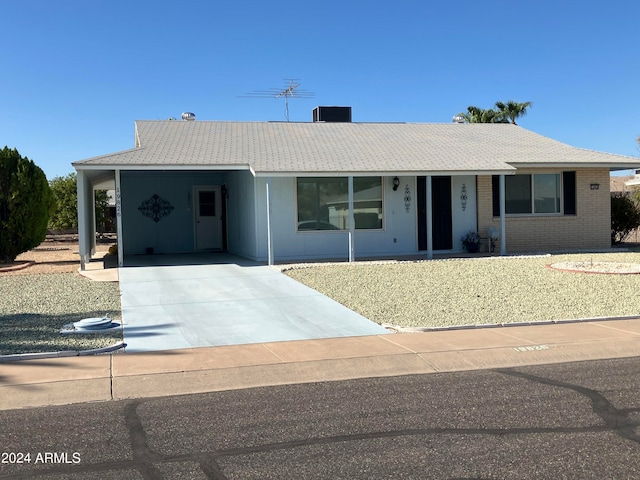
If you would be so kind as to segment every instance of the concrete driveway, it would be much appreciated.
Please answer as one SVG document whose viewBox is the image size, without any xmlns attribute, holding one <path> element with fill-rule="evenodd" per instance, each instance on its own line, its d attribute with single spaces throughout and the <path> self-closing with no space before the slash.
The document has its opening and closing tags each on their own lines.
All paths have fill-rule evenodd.
<svg viewBox="0 0 640 480">
<path fill-rule="evenodd" d="M 119 270 L 124 337 L 128 352 L 170 350 L 184 348 L 354 336 L 377 335 L 388 333 L 384 328 L 310 288 L 303 285 L 270 267 L 225 254 L 205 254 L 201 255 L 159 255 L 127 257 L 125 264 L 130 265 Z"/>
</svg>

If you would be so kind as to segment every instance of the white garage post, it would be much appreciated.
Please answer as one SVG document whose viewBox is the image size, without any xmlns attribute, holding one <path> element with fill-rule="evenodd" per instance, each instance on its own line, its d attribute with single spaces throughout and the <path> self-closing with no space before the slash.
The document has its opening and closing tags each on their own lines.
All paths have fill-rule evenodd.
<svg viewBox="0 0 640 480">
<path fill-rule="evenodd" d="M 354 205 L 354 197 L 353 176 L 348 176 L 348 204 L 349 226 L 349 262 L 354 262 L 355 260 L 354 244 L 355 228 Z"/>
<path fill-rule="evenodd" d="M 86 225 L 87 221 L 86 215 L 87 207 L 85 204 L 86 198 L 85 190 L 87 187 L 87 181 L 84 170 L 80 170 L 77 175 L 77 197 L 78 219 L 79 245 L 80 267 L 83 272 L 86 268 L 86 264 L 90 261 L 90 240 L 86 234 L 87 229 Z"/>
<path fill-rule="evenodd" d="M 505 194 L 506 190 L 505 185 L 505 175 L 503 174 L 499 176 L 500 204 L 500 255 L 506 255 L 506 222 L 505 218 L 506 212 L 506 201 Z"/>
<path fill-rule="evenodd" d="M 433 215 L 432 208 L 433 210 L 432 199 L 432 176 L 426 176 L 426 212 L 427 234 L 427 259 L 433 259 Z"/>
<path fill-rule="evenodd" d="M 124 255 L 122 228 L 122 205 L 120 175 L 120 170 L 115 170 L 114 174 L 115 176 L 115 184 L 116 218 L 117 239 L 118 259 L 118 267 L 123 267 L 124 265 L 123 259 Z"/>
</svg>

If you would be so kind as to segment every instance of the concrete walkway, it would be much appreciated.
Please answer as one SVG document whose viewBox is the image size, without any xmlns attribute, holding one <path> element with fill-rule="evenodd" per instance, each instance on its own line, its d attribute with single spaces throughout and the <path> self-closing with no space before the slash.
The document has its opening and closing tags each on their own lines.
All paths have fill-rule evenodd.
<svg viewBox="0 0 640 480">
<path fill-rule="evenodd" d="M 371 335 L 380 335 L 388 333 L 384 328 L 343 306 L 337 302 L 269 267 L 224 253 L 195 255 L 158 255 L 127 257 L 124 268 L 119 269 L 124 340 L 130 353 L 214 346 L 251 344 L 284 341 Z"/>
<path fill-rule="evenodd" d="M 12 409 L 29 407 L 218 391 L 274 385 L 343 380 L 348 379 L 511 367 L 599 359 L 640 356 L 640 318 L 632 319 L 443 331 L 423 333 L 394 334 L 186 349 L 143 353 L 121 353 L 91 356 L 25 360 L 11 363 L 0 363 L 0 409 Z"/>
</svg>

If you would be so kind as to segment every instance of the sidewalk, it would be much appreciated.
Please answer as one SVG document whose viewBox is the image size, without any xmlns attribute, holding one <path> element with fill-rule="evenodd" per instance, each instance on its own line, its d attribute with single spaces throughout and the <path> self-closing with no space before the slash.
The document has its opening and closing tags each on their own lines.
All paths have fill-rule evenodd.
<svg viewBox="0 0 640 480">
<path fill-rule="evenodd" d="M 233 346 L 209 347 L 146 353 L 121 353 L 92 356 L 29 360 L 0 364 L 0 409 L 7 409 L 207 392 L 287 384 L 344 380 L 348 379 L 511 367 L 612 358 L 640 356 L 640 318 L 569 323 L 472 329 L 268 343 Z"/>
</svg>

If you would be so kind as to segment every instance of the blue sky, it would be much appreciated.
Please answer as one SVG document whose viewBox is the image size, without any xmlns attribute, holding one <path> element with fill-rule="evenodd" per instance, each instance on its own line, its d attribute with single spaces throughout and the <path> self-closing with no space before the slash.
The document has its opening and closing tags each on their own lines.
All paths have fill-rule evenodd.
<svg viewBox="0 0 640 480">
<path fill-rule="evenodd" d="M 519 126 L 577 147 L 640 157 L 637 138 L 640 133 L 640 45 L 637 33 L 640 5 L 637 0 L 455 0 L 397 0 L 390 2 L 363 0 L 282 1 L 246 0 L 0 0 L 3 27 L 0 31 L 0 144 L 16 148 L 43 168 L 49 179 L 73 172 L 70 162 L 132 148 L 134 120 L 179 118 L 183 111 L 195 112 L 198 120 L 284 121 L 283 99 L 243 98 L 242 94 L 286 86 L 289 78 L 300 79 L 301 88 L 314 93 L 315 98 L 290 100 L 290 121 L 310 121 L 312 109 L 318 105 L 352 105 L 354 122 L 450 122 L 453 115 L 472 105 L 488 109 L 498 100 L 532 101 L 533 105 Z"/>
</svg>

